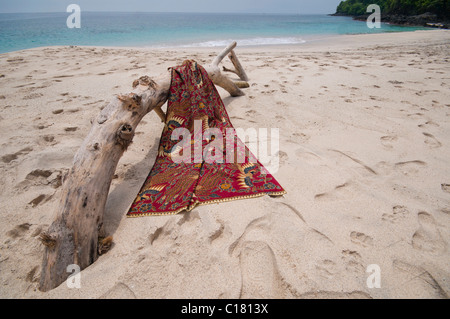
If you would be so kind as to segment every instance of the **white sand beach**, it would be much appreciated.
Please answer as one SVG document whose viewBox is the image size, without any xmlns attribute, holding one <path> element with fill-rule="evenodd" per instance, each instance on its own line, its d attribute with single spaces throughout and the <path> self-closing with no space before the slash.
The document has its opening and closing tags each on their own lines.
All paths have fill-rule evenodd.
<svg viewBox="0 0 450 319">
<path fill-rule="evenodd" d="M 119 162 L 107 202 L 104 223 L 106 233 L 113 236 L 114 245 L 92 265 L 81 271 L 81 288 L 69 288 L 65 283 L 46 293 L 38 290 L 44 247 L 37 238 L 54 220 L 61 193 L 61 177 L 71 168 L 74 155 L 89 131 L 91 121 L 116 94 L 131 92 L 131 82 L 143 75 L 156 76 L 190 58 L 207 65 L 222 48 L 173 48 L 169 49 L 78 47 L 47 47 L 0 54 L 0 274 L 0 298 L 449 298 L 450 289 L 450 30 L 434 30 L 399 33 L 339 36 L 299 45 L 248 47 L 237 46 L 235 50 L 250 80 L 243 97 L 230 97 L 226 91 L 219 89 L 234 127 L 280 128 L 279 170 L 273 174 L 288 193 L 280 198 L 262 197 L 197 207 L 189 213 L 167 216 L 127 218 L 126 213 L 153 165 L 163 125 L 155 112 L 149 113 L 140 124 L 133 142 Z M 367 283 L 369 265 L 379 265 L 381 286 L 370 288 Z M 229 59 L 221 64 L 231 67 Z"/>
</svg>

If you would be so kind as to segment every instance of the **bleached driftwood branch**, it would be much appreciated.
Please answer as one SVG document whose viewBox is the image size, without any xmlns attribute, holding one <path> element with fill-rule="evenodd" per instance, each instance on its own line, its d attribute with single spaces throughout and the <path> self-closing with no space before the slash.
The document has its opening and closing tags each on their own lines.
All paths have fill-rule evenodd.
<svg viewBox="0 0 450 319">
<path fill-rule="evenodd" d="M 215 85 L 217 85 L 229 92 L 231 96 L 240 96 L 245 94 L 240 90 L 237 84 L 228 78 L 227 76 L 220 72 L 219 65 L 220 63 L 227 54 L 233 51 L 237 44 L 234 42 L 227 47 L 218 55 L 215 58 L 211 64 L 205 68 Z"/>
<path fill-rule="evenodd" d="M 247 81 L 249 80 L 247 75 L 241 64 L 236 55 L 234 51 L 232 49 L 228 55 L 229 58 L 233 64 L 235 68 L 235 70 L 229 69 L 224 66 L 223 67 L 223 71 L 230 72 L 234 73 L 239 76 L 239 78 L 243 81 Z"/>
<path fill-rule="evenodd" d="M 111 244 L 112 238 L 100 236 L 106 202 L 113 176 L 120 158 L 131 143 L 138 125 L 143 117 L 152 110 L 156 111 L 162 121 L 165 121 L 165 115 L 161 107 L 167 101 L 171 80 L 171 73 L 167 72 L 153 79 L 144 76 L 133 82 L 133 89 L 131 93 L 117 96 L 103 109 L 94 121 L 90 130 L 81 146 L 74 157 L 73 166 L 64 180 L 62 190 L 61 199 L 58 205 L 56 218 L 47 231 L 41 233 L 40 238 L 45 247 L 40 282 L 40 291 L 47 291 L 58 286 L 68 278 L 67 265 L 76 264 L 82 269 L 92 264 Z M 244 95 L 236 84 L 220 72 L 218 65 L 227 54 L 237 45 L 234 41 L 214 59 L 211 65 L 205 67 L 210 77 L 215 84 L 225 89 L 233 96 Z"/>
</svg>

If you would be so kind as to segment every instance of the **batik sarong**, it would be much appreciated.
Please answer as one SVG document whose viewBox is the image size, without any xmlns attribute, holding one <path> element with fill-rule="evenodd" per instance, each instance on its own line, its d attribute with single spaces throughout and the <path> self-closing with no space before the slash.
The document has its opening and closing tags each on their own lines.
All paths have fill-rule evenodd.
<svg viewBox="0 0 450 319">
<path fill-rule="evenodd" d="M 184 210 L 189 211 L 198 205 L 250 198 L 266 195 L 278 196 L 287 193 L 276 180 L 253 155 L 237 136 L 219 94 L 204 68 L 192 60 L 185 60 L 182 65 L 171 68 L 171 83 L 167 107 L 165 126 L 161 135 L 158 153 L 154 164 L 140 191 L 131 206 L 127 215 L 131 217 L 150 215 L 175 214 Z"/>
</svg>

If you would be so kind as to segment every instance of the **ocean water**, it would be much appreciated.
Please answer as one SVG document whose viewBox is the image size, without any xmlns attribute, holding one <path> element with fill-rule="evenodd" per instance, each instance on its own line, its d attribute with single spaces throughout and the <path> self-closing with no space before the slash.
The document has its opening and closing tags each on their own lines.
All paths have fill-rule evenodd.
<svg viewBox="0 0 450 319">
<path fill-rule="evenodd" d="M 426 28 L 395 26 L 383 23 L 380 29 L 369 29 L 365 22 L 355 21 L 348 17 L 340 17 L 321 15 L 242 14 L 180 13 L 145 13 L 85 12 L 81 11 L 81 28 L 68 29 L 66 21 L 71 13 L 38 13 L 0 14 L 0 53 L 42 46 L 68 45 L 127 46 L 150 47 L 170 47 L 179 46 L 190 47 L 223 46 L 229 44 L 231 40 L 237 40 L 240 45 L 301 44 L 325 35 L 411 31 Z"/>
</svg>

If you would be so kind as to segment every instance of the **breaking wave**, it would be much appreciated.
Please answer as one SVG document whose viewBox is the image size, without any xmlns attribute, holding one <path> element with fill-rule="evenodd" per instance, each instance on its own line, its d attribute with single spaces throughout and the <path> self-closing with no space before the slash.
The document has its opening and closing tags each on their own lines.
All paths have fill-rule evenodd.
<svg viewBox="0 0 450 319">
<path fill-rule="evenodd" d="M 198 42 L 187 44 L 182 44 L 176 45 L 182 47 L 221 47 L 226 46 L 232 42 L 237 41 L 240 46 L 251 46 L 272 45 L 295 44 L 301 44 L 307 42 L 301 38 L 293 37 L 255 37 L 257 38 L 237 39 L 217 40 Z"/>
</svg>

